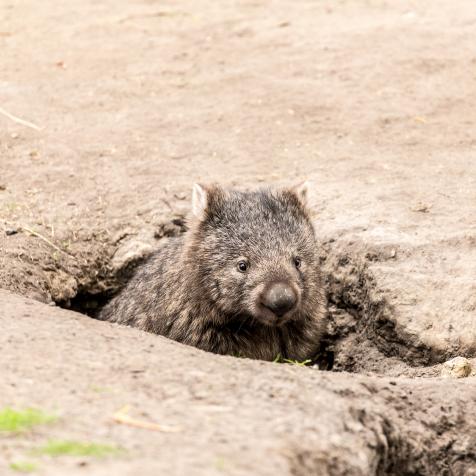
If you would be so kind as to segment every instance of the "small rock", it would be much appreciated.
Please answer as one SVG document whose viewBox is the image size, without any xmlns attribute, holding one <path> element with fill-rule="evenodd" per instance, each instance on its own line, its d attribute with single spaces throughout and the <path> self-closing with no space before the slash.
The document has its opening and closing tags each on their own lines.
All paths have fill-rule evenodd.
<svg viewBox="0 0 476 476">
<path fill-rule="evenodd" d="M 0 191 L 5 191 L 7 187 L 6 186 L 5 184 L 1 183 L 0 184 Z"/>
<path fill-rule="evenodd" d="M 440 374 L 444 377 L 463 378 L 469 376 L 472 370 L 470 361 L 463 357 L 456 357 L 444 363 Z"/>
<path fill-rule="evenodd" d="M 14 228 L 10 228 L 5 230 L 6 235 L 9 236 L 14 235 L 18 233 L 18 229 Z"/>
</svg>

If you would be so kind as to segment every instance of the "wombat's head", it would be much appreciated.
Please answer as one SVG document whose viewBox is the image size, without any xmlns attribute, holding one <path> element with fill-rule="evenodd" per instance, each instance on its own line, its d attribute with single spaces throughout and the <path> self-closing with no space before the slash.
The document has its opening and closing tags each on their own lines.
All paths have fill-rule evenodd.
<svg viewBox="0 0 476 476">
<path fill-rule="evenodd" d="M 198 273 L 199 291 L 206 300 L 210 301 L 225 319 L 253 319 L 270 326 L 279 326 L 291 320 L 297 320 L 311 313 L 320 299 L 320 275 L 314 230 L 305 204 L 307 191 L 306 186 L 272 191 L 267 189 L 250 192 L 226 191 L 216 186 L 206 187 L 194 185 L 192 206 L 195 219 L 189 237 L 188 259 Z"/>
</svg>

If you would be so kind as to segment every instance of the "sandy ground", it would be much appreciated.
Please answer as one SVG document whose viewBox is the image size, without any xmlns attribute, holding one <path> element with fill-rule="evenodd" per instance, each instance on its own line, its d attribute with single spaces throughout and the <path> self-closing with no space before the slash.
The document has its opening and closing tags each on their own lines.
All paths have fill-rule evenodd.
<svg viewBox="0 0 476 476">
<path fill-rule="evenodd" d="M 438 375 L 441 361 L 457 355 L 476 358 L 476 110 L 473 99 L 476 95 L 476 7 L 472 1 L 309 1 L 105 1 L 0 2 L 0 108 L 37 125 L 40 131 L 0 115 L 0 287 L 46 303 L 33 309 L 44 318 L 39 325 L 33 317 L 16 322 L 14 312 L 3 311 L 18 302 L 10 295 L 2 294 L 2 361 L 9 363 L 0 384 L 0 406 L 36 404 L 75 416 L 64 420 L 60 431 L 78 438 L 112 439 L 130 449 L 128 458 L 76 468 L 88 474 L 132 474 L 140 466 L 152 474 L 160 468 L 176 474 L 246 473 L 246 464 L 252 464 L 254 474 L 309 474 L 334 457 L 352 460 L 361 449 L 367 456 L 347 474 L 401 474 L 375 455 L 385 453 L 366 431 L 373 423 L 362 422 L 364 435 L 347 441 L 343 436 L 344 408 L 362 406 L 369 396 L 357 391 L 358 403 L 343 399 L 324 421 L 318 403 L 337 398 L 342 386 L 360 386 L 358 375 L 316 372 L 284 367 L 306 392 L 288 418 L 283 416 L 285 399 L 259 416 L 285 419 L 276 441 L 269 423 L 260 432 L 253 426 L 235 428 L 236 446 L 224 432 L 237 422 L 225 419 L 202 434 L 203 444 L 195 444 L 204 420 L 208 410 L 190 411 L 193 433 L 169 436 L 112 427 L 105 423 L 116 406 L 130 402 L 156 420 L 183 425 L 190 400 L 173 399 L 188 385 L 180 380 L 203 365 L 212 396 L 205 398 L 206 405 L 222 405 L 238 386 L 215 376 L 247 368 L 239 383 L 245 387 L 252 374 L 256 387 L 243 397 L 241 388 L 231 406 L 238 409 L 244 397 L 249 419 L 261 412 L 262 386 L 279 384 L 282 368 L 194 354 L 156 338 L 61 312 L 46 305 L 53 302 L 83 309 L 97 293 L 99 301 L 117 288 L 137 259 L 155 247 L 172 219 L 182 216 L 188 208 L 192 183 L 198 181 L 246 187 L 267 183 L 288 184 L 310 179 L 330 302 L 332 331 L 329 338 L 337 369 L 372 374 L 378 387 L 386 376 L 438 389 L 436 400 L 454 389 L 453 383 L 425 377 Z M 438 473 L 469 474 L 475 463 L 474 453 L 460 449 L 476 439 L 473 426 L 449 444 L 447 429 L 439 433 Z M 164 352 L 172 354 L 154 375 L 159 380 L 168 376 L 178 385 L 162 406 L 163 388 L 141 374 L 141 391 L 134 395 L 134 375 L 122 372 L 133 347 L 137 364 L 151 366 Z M 87 396 L 95 362 L 102 366 L 99 380 L 114 381 L 121 398 Z M 39 331 L 43 336 L 39 350 L 49 341 L 62 352 L 30 357 L 28 341 Z M 7 464 L 27 443 L 1 436 Z M 42 462 L 43 474 L 63 474 L 77 463 Z M 318 423 L 336 425 L 335 440 L 328 448 Z M 211 468 L 210 461 L 223 453 L 238 469 Z M 286 431 L 292 431 L 292 452 L 270 456 L 267 449 L 287 446 Z M 376 414 L 388 412 L 388 397 L 374 397 Z M 474 389 L 474 378 L 469 378 L 461 395 Z M 450 412 L 454 426 L 462 425 L 460 416 Z M 401 443 L 388 438 L 401 458 Z M 315 394 L 316 403 L 298 413 Z M 260 470 L 255 461 L 265 457 L 267 462 Z M 104 366 L 114 348 L 114 364 Z M 147 347 L 157 342 L 158 355 Z"/>
</svg>

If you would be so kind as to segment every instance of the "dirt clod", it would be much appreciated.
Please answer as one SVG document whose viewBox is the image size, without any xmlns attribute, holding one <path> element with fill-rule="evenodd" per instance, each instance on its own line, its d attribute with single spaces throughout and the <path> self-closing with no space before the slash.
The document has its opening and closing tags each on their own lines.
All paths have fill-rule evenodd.
<svg viewBox="0 0 476 476">
<path fill-rule="evenodd" d="M 471 362 L 467 359 L 463 357 L 456 357 L 442 364 L 441 375 L 445 377 L 462 378 L 467 377 L 471 374 L 472 370 Z"/>
</svg>

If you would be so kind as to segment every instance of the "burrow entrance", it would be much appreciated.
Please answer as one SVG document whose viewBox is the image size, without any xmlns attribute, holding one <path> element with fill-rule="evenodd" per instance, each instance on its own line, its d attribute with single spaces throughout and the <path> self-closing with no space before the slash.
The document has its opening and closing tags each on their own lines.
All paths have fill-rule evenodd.
<svg viewBox="0 0 476 476">
<path fill-rule="evenodd" d="M 321 350 L 313 363 L 322 370 L 345 371 L 360 373 L 374 373 L 391 376 L 407 375 L 412 376 L 434 375 L 433 366 L 445 360 L 445 356 L 415 341 L 414 336 L 409 336 L 397 326 L 394 317 L 395 311 L 380 290 L 375 278 L 369 269 L 369 263 L 376 258 L 374 254 L 363 251 L 363 248 L 336 246 L 334 240 L 320 244 L 321 254 L 321 262 L 328 304 L 328 330 L 322 341 Z M 131 240 L 120 245 L 126 257 L 119 265 L 112 265 L 113 257 L 98 264 L 99 269 L 90 270 L 89 275 L 95 277 L 79 285 L 76 291 L 66 299 L 55 299 L 56 304 L 64 308 L 79 312 L 95 318 L 101 309 L 127 282 L 136 270 L 154 249 L 153 246 Z M 177 218 L 163 225 L 155 236 L 159 240 L 164 237 L 173 237 L 187 231 L 183 219 Z"/>
</svg>

